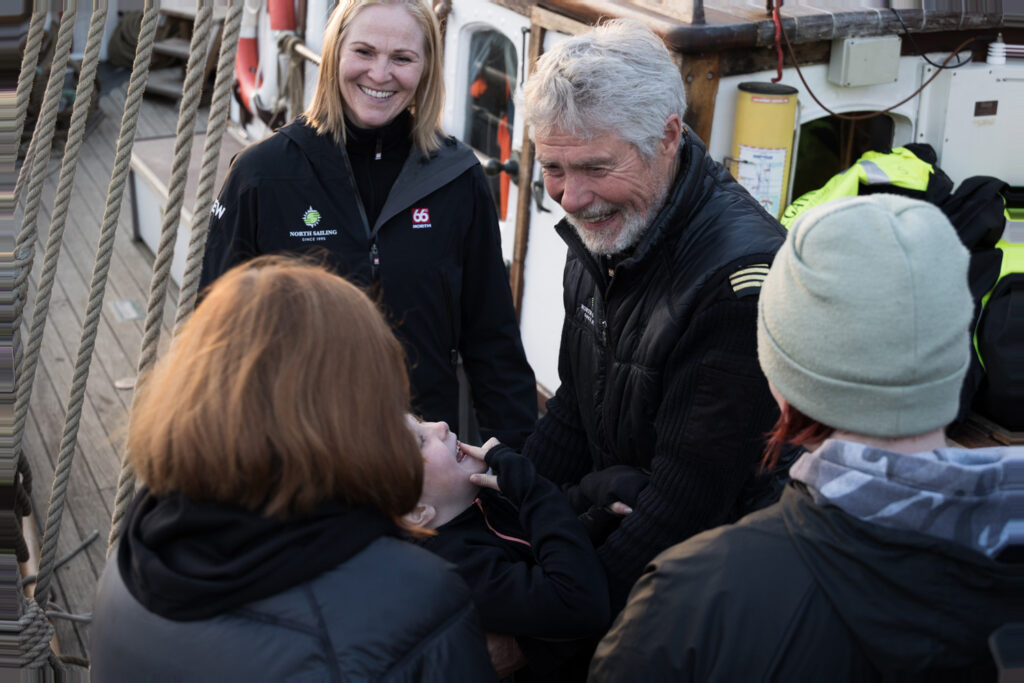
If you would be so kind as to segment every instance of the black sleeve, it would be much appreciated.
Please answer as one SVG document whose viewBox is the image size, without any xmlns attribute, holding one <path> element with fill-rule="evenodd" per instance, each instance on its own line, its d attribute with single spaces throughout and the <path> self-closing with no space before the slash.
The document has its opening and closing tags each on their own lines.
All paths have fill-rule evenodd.
<svg viewBox="0 0 1024 683">
<path fill-rule="evenodd" d="M 592 545 L 565 499 L 553 484 L 537 474 L 530 462 L 504 445 L 489 450 L 487 461 L 496 473 L 503 493 L 519 511 L 519 522 L 531 546 L 535 562 L 513 561 L 492 554 L 487 566 L 473 569 L 486 572 L 487 578 L 479 584 L 487 587 L 486 591 L 477 591 L 478 608 L 485 619 L 486 628 L 499 632 L 545 638 L 576 638 L 604 633 L 610 620 L 607 587 L 603 570 Z"/>
<path fill-rule="evenodd" d="M 527 441 L 522 452 L 535 466 L 539 474 L 561 486 L 578 484 L 582 477 L 594 468 L 585 431 L 582 425 L 566 349 L 566 325 L 564 323 L 559 354 L 559 373 L 560 385 L 553 397 L 546 402 L 546 414 L 540 419 L 534 432 Z"/>
<path fill-rule="evenodd" d="M 779 413 L 756 360 L 756 296 L 744 299 L 718 301 L 698 315 L 672 352 L 664 375 L 664 396 L 655 420 L 656 437 L 649 484 L 641 490 L 632 511 L 598 550 L 607 572 L 614 609 L 620 607 L 647 563 L 661 551 L 701 531 L 724 523 L 763 450 L 764 437 Z"/>
<path fill-rule="evenodd" d="M 243 179 L 245 173 L 240 163 L 234 163 L 232 168 L 211 211 L 208 236 L 205 249 L 199 286 L 201 298 L 206 287 L 233 266 L 259 255 L 257 247 L 258 215 L 257 191 Z"/>
<path fill-rule="evenodd" d="M 500 236 L 493 201 L 480 167 L 476 165 L 470 172 L 473 208 L 473 221 L 466 234 L 463 255 L 463 277 L 461 323 L 462 332 L 460 349 L 472 390 L 473 399 L 483 440 L 492 436 L 519 449 L 533 429 L 537 418 L 536 384 L 533 372 L 526 360 L 500 246 Z"/>
</svg>

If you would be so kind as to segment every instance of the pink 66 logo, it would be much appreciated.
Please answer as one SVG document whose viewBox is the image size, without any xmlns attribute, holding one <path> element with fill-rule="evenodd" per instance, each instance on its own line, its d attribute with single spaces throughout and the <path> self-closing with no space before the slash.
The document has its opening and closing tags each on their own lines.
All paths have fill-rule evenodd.
<svg viewBox="0 0 1024 683">
<path fill-rule="evenodd" d="M 426 223 L 430 223 L 429 209 L 425 208 L 421 208 L 417 209 L 412 209 L 412 216 L 413 222 L 419 224 Z"/>
</svg>

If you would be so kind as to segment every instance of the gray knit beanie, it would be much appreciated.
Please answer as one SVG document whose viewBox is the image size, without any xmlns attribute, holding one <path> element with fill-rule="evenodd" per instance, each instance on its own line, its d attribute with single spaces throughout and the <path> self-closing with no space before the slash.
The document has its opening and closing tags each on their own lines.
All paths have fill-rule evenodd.
<svg viewBox="0 0 1024 683">
<path fill-rule="evenodd" d="M 961 384 L 971 356 L 969 326 L 973 306 L 967 279 L 968 254 L 945 215 L 935 205 L 895 195 L 873 195 L 835 201 L 808 211 L 795 222 L 761 289 L 758 319 L 758 354 L 763 372 L 784 398 L 801 412 L 830 427 L 872 436 L 899 437 L 921 434 L 949 424 L 957 414 Z"/>
</svg>

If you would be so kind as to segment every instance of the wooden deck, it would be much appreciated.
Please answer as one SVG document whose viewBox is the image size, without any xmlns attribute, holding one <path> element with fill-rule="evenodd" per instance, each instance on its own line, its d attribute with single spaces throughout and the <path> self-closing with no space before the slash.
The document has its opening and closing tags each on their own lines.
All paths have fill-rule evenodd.
<svg viewBox="0 0 1024 683">
<path fill-rule="evenodd" d="M 68 502 L 61 527 L 58 557 L 65 555 L 96 529 L 101 536 L 88 549 L 56 572 L 51 601 L 73 613 L 91 613 L 96 580 L 103 566 L 120 461 L 119 454 L 133 392 L 116 388 L 116 381 L 134 376 L 145 321 L 125 319 L 124 311 L 133 307 L 145 312 L 153 254 L 132 239 L 131 195 L 126 189 L 122 209 L 78 439 L 77 453 L 70 479 Z M 103 89 L 99 110 L 90 118 L 78 168 L 48 321 L 46 326 L 23 444 L 35 479 L 31 494 L 38 531 L 42 534 L 78 346 L 123 108 L 127 81 Z M 63 150 L 56 145 L 44 191 L 39 221 L 39 235 L 22 335 L 27 335 Z M 175 135 L 178 107 L 175 102 L 146 98 L 136 139 Z M 55 623 L 61 653 L 88 657 L 89 627 L 58 619 Z M 178 293 L 172 283 L 165 313 L 161 348 L 167 348 Z M 197 123 L 197 133 L 205 130 L 205 108 Z"/>
</svg>

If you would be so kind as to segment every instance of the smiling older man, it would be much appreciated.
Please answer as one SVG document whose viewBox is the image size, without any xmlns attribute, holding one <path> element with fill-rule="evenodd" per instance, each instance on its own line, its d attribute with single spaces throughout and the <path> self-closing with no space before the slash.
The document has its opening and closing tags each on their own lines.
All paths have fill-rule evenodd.
<svg viewBox="0 0 1024 683">
<path fill-rule="evenodd" d="M 707 154 L 704 145 L 682 121 L 686 99 L 680 73 L 660 39 L 640 23 L 615 21 L 558 44 L 541 58 L 525 89 L 524 102 L 547 192 L 567 213 L 556 229 L 570 247 L 564 273 L 565 316 L 559 362 L 561 384 L 525 450 L 542 474 L 565 486 L 590 528 L 609 577 L 613 606 L 618 609 L 647 562 L 667 547 L 747 511 L 767 485 L 756 464 L 777 411 L 757 362 L 755 320 L 760 285 L 785 234 L 777 222 Z M 612 500 L 624 500 L 632 509 L 620 519 L 604 512 Z"/>
</svg>

